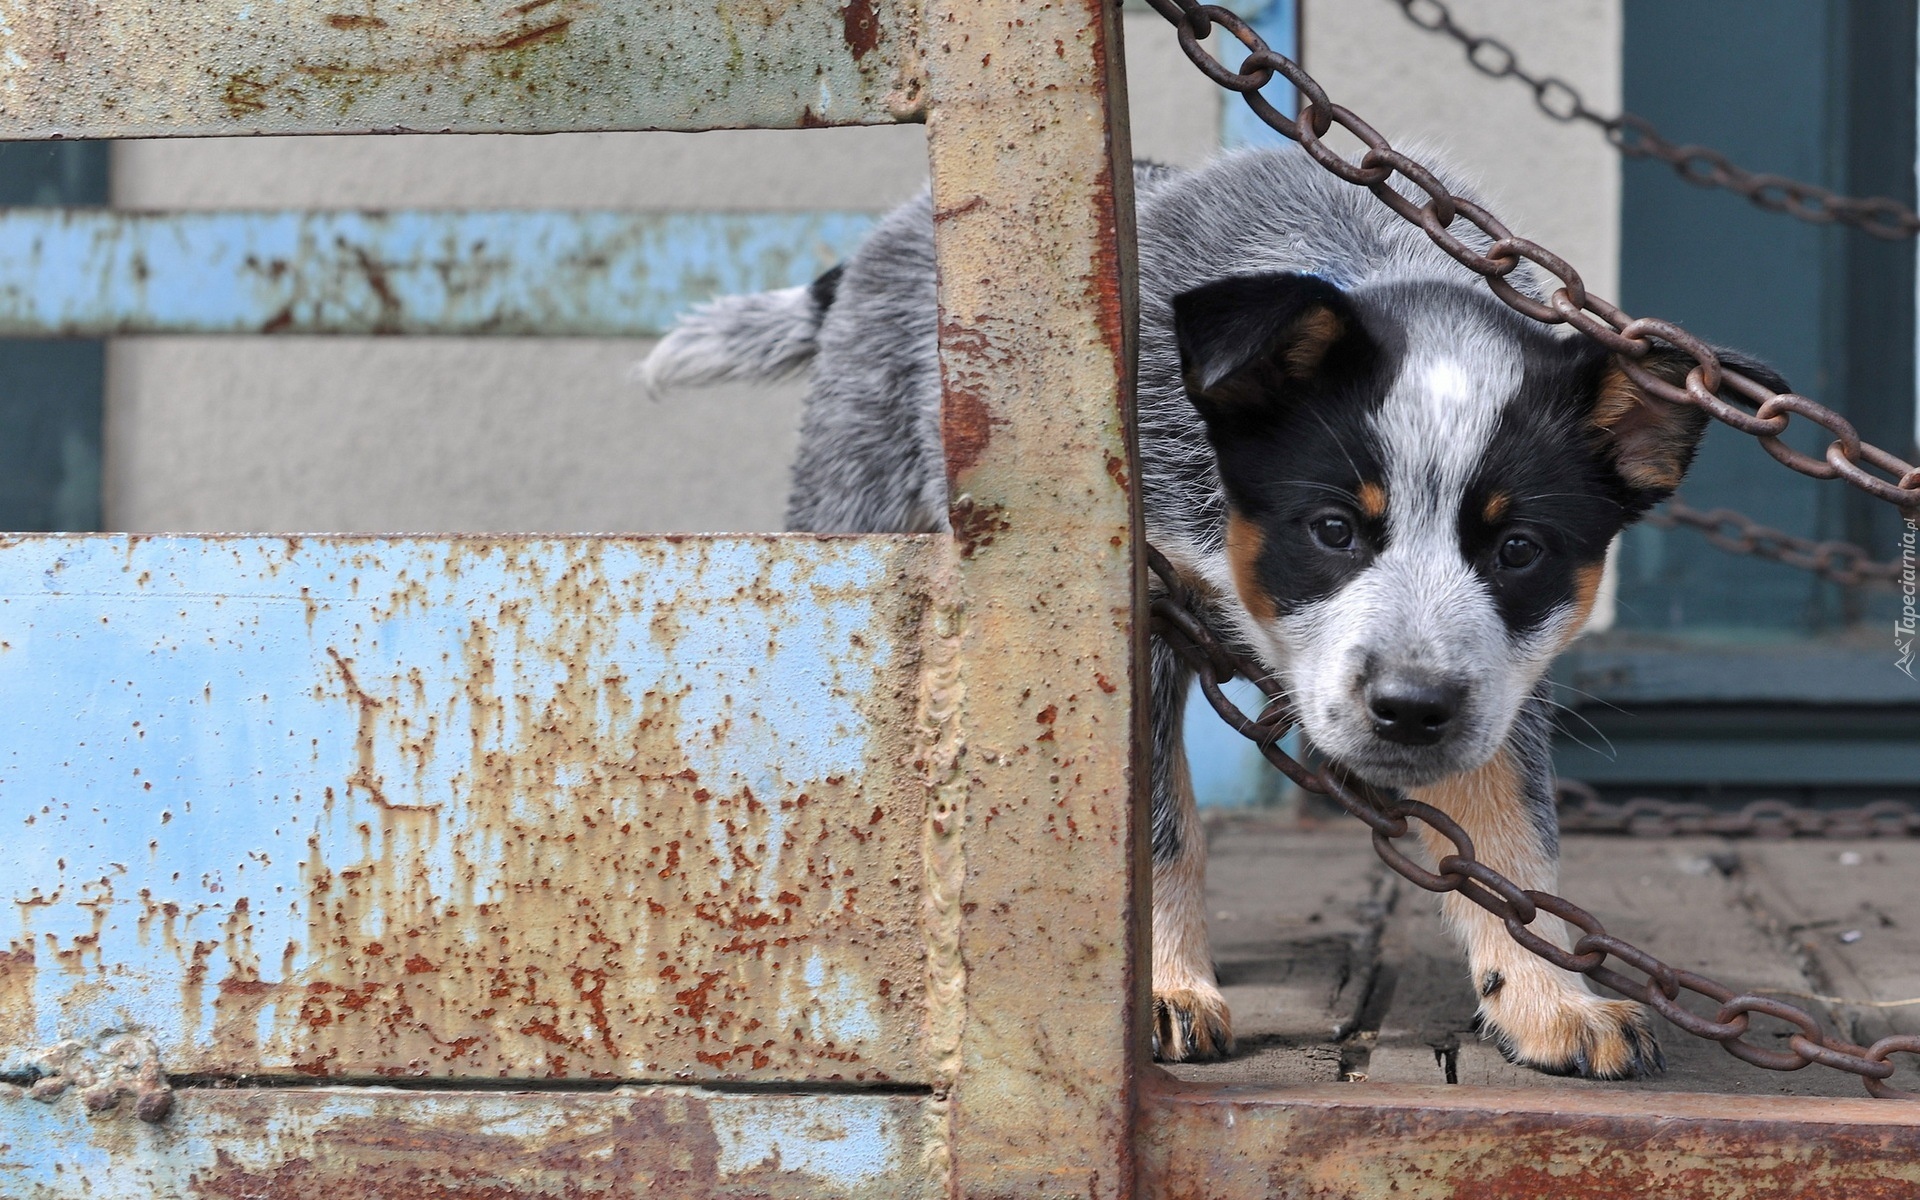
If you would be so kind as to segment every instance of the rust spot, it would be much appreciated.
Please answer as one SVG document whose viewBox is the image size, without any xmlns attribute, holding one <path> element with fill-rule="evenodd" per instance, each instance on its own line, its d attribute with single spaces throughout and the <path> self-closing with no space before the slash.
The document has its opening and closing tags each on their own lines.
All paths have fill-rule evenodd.
<svg viewBox="0 0 1920 1200">
<path fill-rule="evenodd" d="M 843 22 L 843 37 L 856 62 L 877 48 L 880 37 L 880 27 L 876 12 L 871 0 L 851 0 L 841 11 Z"/>
<path fill-rule="evenodd" d="M 810 105 L 803 107 L 799 122 L 800 128 L 827 128 L 832 126 L 832 122 L 823 116 L 814 112 Z"/>
<path fill-rule="evenodd" d="M 1100 170 L 1091 187 L 1096 216 L 1096 243 L 1087 284 L 1087 298 L 1103 343 L 1109 350 L 1119 370 L 1124 372 L 1132 359 L 1128 351 L 1132 331 L 1125 317 L 1126 305 L 1121 291 L 1122 259 L 1119 243 L 1119 223 L 1122 217 L 1115 189 L 1111 157 L 1103 157 Z M 1103 71 L 1106 58 L 1106 39 L 1094 38 L 1094 53 Z M 1131 394 L 1131 387 L 1118 388 L 1119 402 L 1124 408 Z"/>
<path fill-rule="evenodd" d="M 1109 476 L 1123 492 L 1129 488 L 1129 481 L 1124 462 L 1119 456 L 1109 454 L 1106 460 L 1106 469 Z"/>
<path fill-rule="evenodd" d="M 950 220 L 983 207 L 986 202 L 984 196 L 976 194 L 959 205 L 937 210 L 933 214 L 933 219 L 936 224 Z"/>
<path fill-rule="evenodd" d="M 963 557 L 971 558 L 978 549 L 991 545 L 996 535 L 1011 528 L 1011 524 L 1004 518 L 1001 506 L 990 504 L 979 504 L 970 497 L 962 496 L 950 509 L 949 518 Z"/>
<path fill-rule="evenodd" d="M 388 22 L 381 18 L 369 15 L 349 14 L 328 14 L 323 17 L 326 24 L 335 29 L 344 30 L 354 30 L 363 29 L 370 30 L 387 28 Z"/>
<path fill-rule="evenodd" d="M 566 32 L 572 23 L 570 18 L 563 18 L 543 27 L 504 37 L 482 48 L 499 51 L 510 51 L 545 42 L 559 40 Z"/>
<path fill-rule="evenodd" d="M 947 389 L 941 416 L 943 445 L 950 487 L 956 486 L 963 475 L 979 462 L 991 440 L 993 420 L 989 408 L 976 391 L 966 387 L 957 387 L 950 384 Z"/>
<path fill-rule="evenodd" d="M 30 1045 L 37 1035 L 35 987 L 37 976 L 36 957 L 30 943 L 14 941 L 6 951 L 0 953 L 0 1045 Z"/>
<path fill-rule="evenodd" d="M 228 78 L 222 88 L 222 101 L 232 117 L 241 118 L 264 111 L 266 107 L 265 99 L 268 91 L 268 85 L 262 81 L 247 75 L 235 75 Z"/>
</svg>

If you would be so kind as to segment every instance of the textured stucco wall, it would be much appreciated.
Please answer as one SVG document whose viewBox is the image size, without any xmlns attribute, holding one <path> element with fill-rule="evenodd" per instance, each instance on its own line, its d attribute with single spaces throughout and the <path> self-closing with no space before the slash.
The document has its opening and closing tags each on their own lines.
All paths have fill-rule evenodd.
<svg viewBox="0 0 1920 1200">
<path fill-rule="evenodd" d="M 1590 125 L 1556 123 L 1536 110 L 1531 91 L 1514 80 L 1491 80 L 1472 68 L 1452 40 L 1414 27 L 1393 0 L 1306 0 L 1301 27 L 1305 64 L 1335 100 L 1358 113 L 1402 149 L 1430 150 L 1477 180 L 1486 204 L 1518 234 L 1537 241 L 1567 258 L 1589 286 L 1610 298 L 1618 298 L 1620 168 L 1618 156 Z M 1559 76 L 1579 90 L 1596 111 L 1614 113 L 1620 105 L 1622 24 L 1620 0 L 1447 0 L 1457 22 L 1468 31 L 1500 38 L 1535 74 Z"/>
<path fill-rule="evenodd" d="M 148 531 L 579 531 L 756 530 L 780 527 L 799 388 L 716 387 L 647 401 L 625 378 L 647 343 L 612 339 L 119 339 L 109 350 L 104 492 L 108 528 Z M 133 208 L 377 207 L 546 207 L 774 210 L 884 208 L 918 189 L 925 175 L 923 130 L 909 128 L 684 134 L 282 139 L 122 143 L 114 149 L 114 203 Z M 1408 26 L 1391 0 L 1307 0 L 1303 25 L 1307 63 L 1336 95 L 1391 135 L 1442 137 L 1491 186 L 1516 229 L 1563 250 L 1600 289 L 1612 289 L 1617 274 L 1618 170 L 1609 150 L 1590 131 L 1558 129 L 1533 112 L 1525 90 L 1481 79 L 1445 44 Z M 1212 86 L 1188 66 L 1157 16 L 1128 14 L 1127 35 L 1135 152 L 1182 165 L 1203 160 L 1218 142 L 1218 100 Z M 1531 63 L 1564 74 L 1604 104 L 1618 93 L 1618 0 L 1457 0 L 1461 19 L 1509 37 Z"/>
</svg>

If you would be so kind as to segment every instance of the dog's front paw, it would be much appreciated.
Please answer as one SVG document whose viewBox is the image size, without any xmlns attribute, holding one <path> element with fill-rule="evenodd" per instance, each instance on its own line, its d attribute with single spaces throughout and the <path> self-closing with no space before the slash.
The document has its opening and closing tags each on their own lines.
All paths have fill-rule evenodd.
<svg viewBox="0 0 1920 1200">
<path fill-rule="evenodd" d="M 1210 1061 L 1230 1056 L 1234 1050 L 1230 1013 L 1223 997 L 1215 986 L 1198 984 L 1190 987 L 1155 991 L 1153 997 L 1153 1052 L 1156 1060 L 1168 1062 Z"/>
<path fill-rule="evenodd" d="M 1617 1080 L 1650 1076 L 1665 1070 L 1664 1056 L 1651 1026 L 1649 1011 L 1638 1003 L 1577 994 L 1563 998 L 1503 996 L 1504 1004 L 1482 1006 L 1481 1027 L 1509 1061 L 1548 1073 L 1600 1080 Z"/>
</svg>

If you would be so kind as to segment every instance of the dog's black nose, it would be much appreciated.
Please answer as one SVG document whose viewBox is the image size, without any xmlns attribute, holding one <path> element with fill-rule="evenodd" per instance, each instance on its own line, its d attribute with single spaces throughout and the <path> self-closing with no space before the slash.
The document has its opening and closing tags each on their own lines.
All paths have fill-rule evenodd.
<svg viewBox="0 0 1920 1200">
<path fill-rule="evenodd" d="M 1408 745 L 1431 745 L 1441 740 L 1460 707 L 1465 689 L 1456 684 L 1400 678 L 1381 681 L 1367 685 L 1365 698 L 1376 735 L 1386 740 Z"/>
</svg>

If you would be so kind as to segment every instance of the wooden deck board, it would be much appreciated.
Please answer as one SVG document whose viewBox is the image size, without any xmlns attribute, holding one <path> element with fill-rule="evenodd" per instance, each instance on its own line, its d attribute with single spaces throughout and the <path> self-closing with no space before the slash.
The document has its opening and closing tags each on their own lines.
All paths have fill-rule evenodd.
<svg viewBox="0 0 1920 1200">
<path fill-rule="evenodd" d="M 1385 874 L 1358 825 L 1307 829 L 1242 812 L 1213 818 L 1208 894 L 1216 957 L 1242 1048 L 1228 1063 L 1173 1066 L 1176 1076 L 1195 1081 L 1280 1084 L 1327 1083 L 1352 1075 L 1385 1082 L 1513 1087 L 1852 1096 L 1865 1094 L 1852 1078 L 1817 1067 L 1790 1074 L 1760 1071 L 1666 1025 L 1660 1027 L 1670 1069 L 1656 1079 L 1605 1084 L 1555 1078 L 1509 1064 L 1473 1031 L 1474 1002 L 1462 960 L 1440 926 L 1435 898 Z M 1900 884 L 1920 871 L 1920 840 L 1871 843 L 1738 841 L 1715 838 L 1635 839 L 1586 835 L 1566 839 L 1561 891 L 1599 916 L 1609 929 L 1672 962 L 1737 986 L 1887 1000 L 1920 995 L 1920 896 Z M 1862 1038 L 1920 1030 L 1920 1004 L 1904 1009 L 1842 1009 L 1843 1031 Z M 1794 998 L 1829 1022 L 1836 1016 L 1814 1000 Z"/>
</svg>

